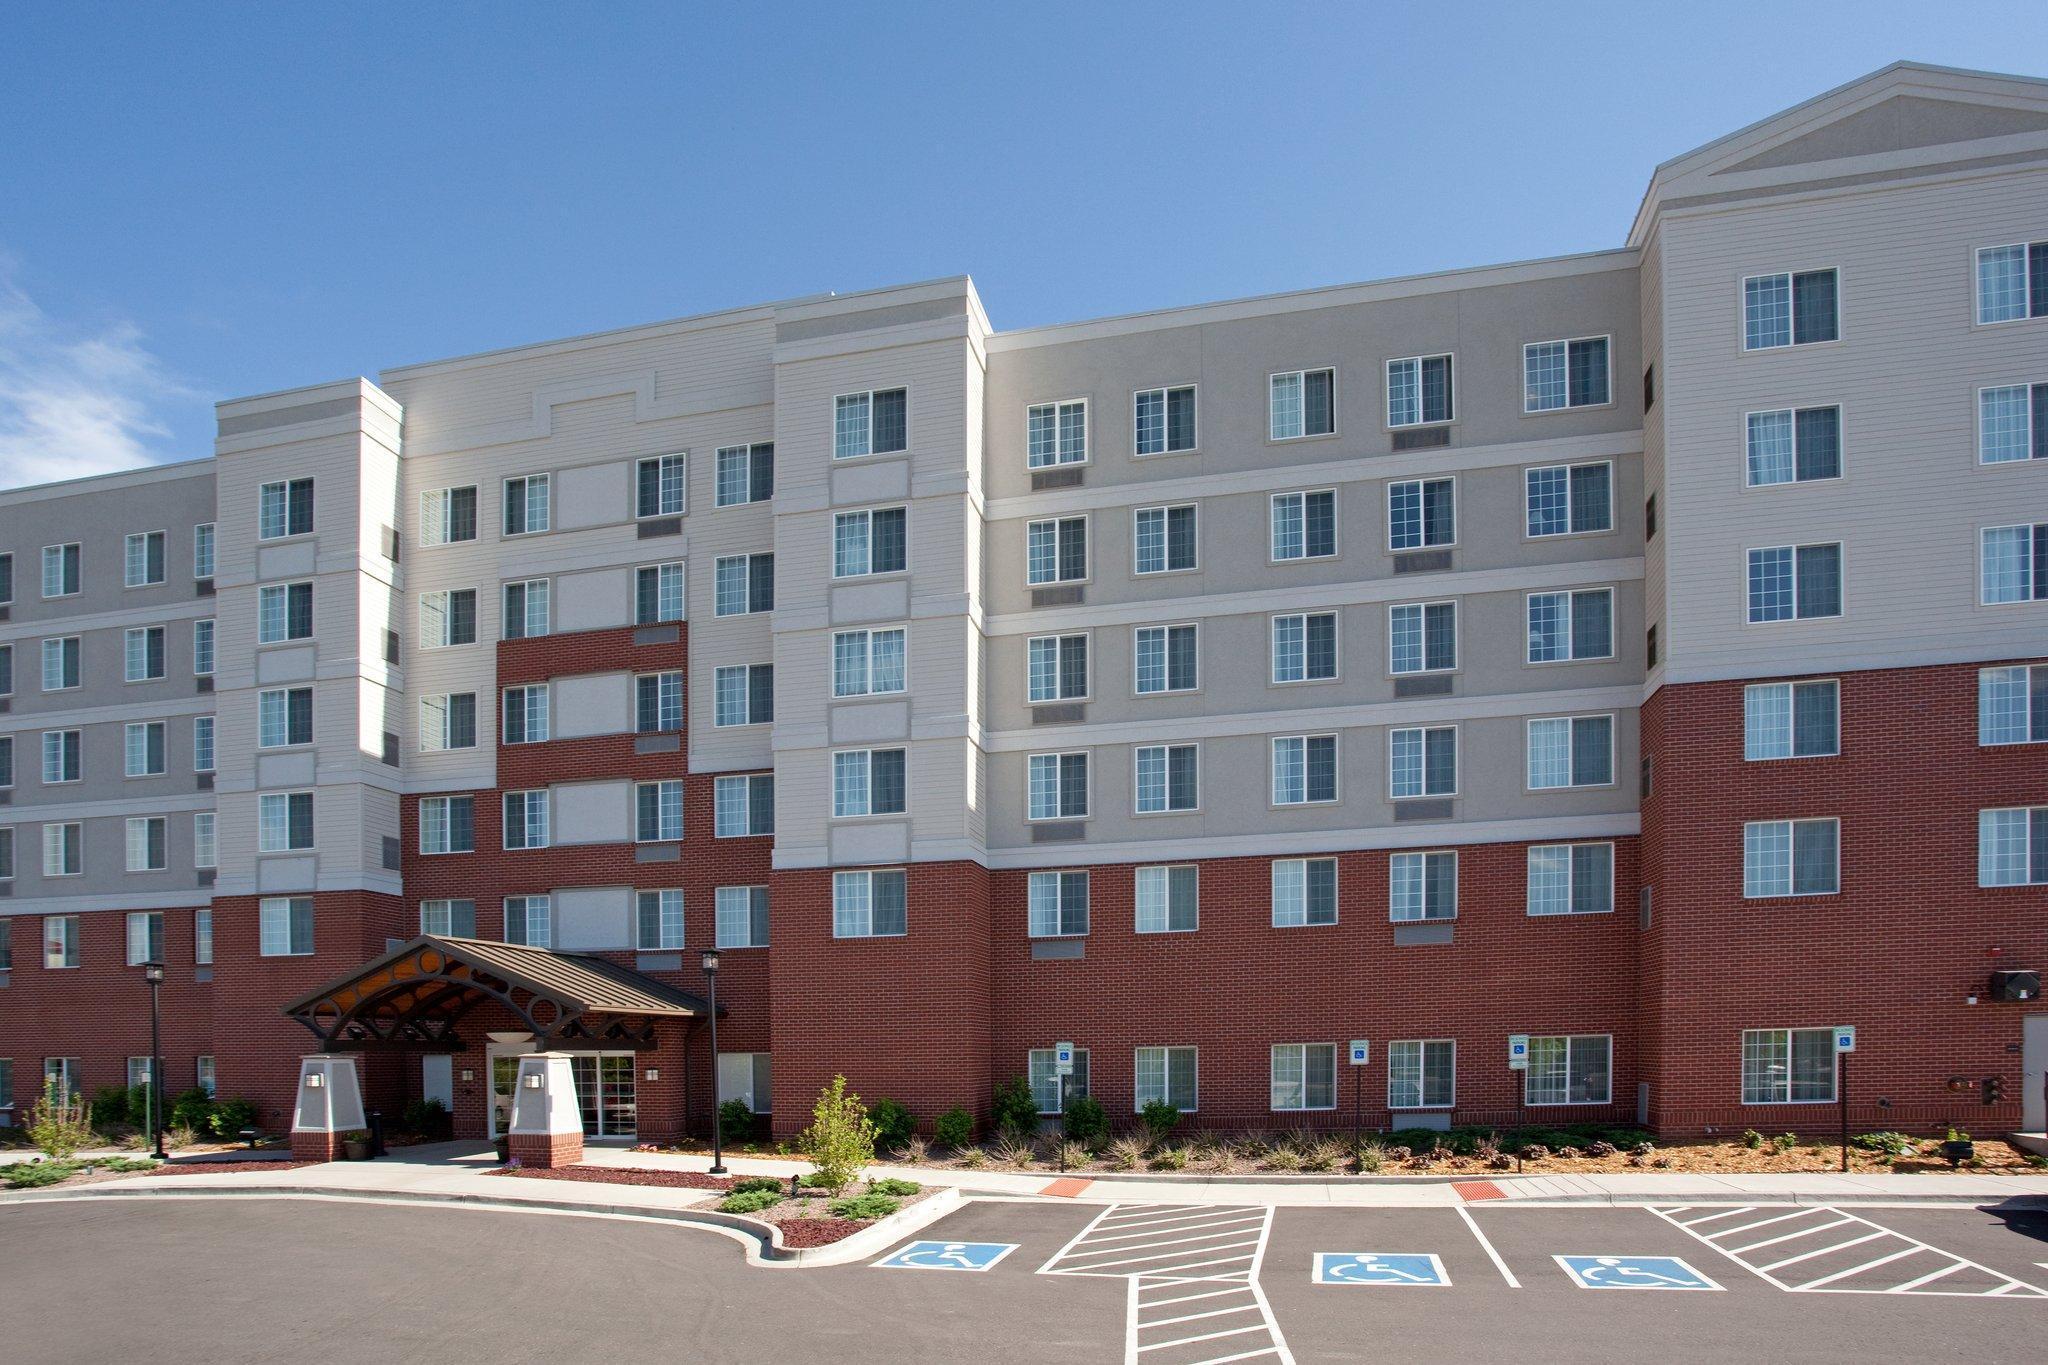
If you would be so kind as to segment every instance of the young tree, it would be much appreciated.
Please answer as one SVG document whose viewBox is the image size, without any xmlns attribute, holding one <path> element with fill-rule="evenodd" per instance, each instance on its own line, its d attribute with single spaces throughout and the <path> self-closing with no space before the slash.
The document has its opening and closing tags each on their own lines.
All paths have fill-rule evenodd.
<svg viewBox="0 0 2048 1365">
<path fill-rule="evenodd" d="M 835 1076 L 833 1082 L 820 1093 L 813 1110 L 814 1123 L 799 1136 L 799 1148 L 816 1167 L 817 1182 L 838 1198 L 862 1173 L 875 1157 L 876 1129 L 858 1095 L 848 1094 L 844 1076 Z"/>
<path fill-rule="evenodd" d="M 45 1155 L 54 1160 L 67 1159 L 92 1139 L 90 1107 L 82 1097 L 61 1093 L 55 1081 L 51 1081 L 32 1109 L 28 1126 L 29 1137 Z"/>
</svg>

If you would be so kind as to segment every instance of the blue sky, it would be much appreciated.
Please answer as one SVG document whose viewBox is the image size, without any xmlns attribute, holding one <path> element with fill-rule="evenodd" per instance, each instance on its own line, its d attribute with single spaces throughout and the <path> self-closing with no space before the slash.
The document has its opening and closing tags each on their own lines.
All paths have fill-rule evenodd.
<svg viewBox="0 0 2048 1365">
<path fill-rule="evenodd" d="M 17 0 L 0 41 L 0 486 L 210 452 L 211 402 L 433 358 L 774 299 L 971 273 L 998 328 L 1618 245 L 1654 163 L 1899 58 L 2048 76 L 2048 4 L 1882 3 L 1476 5 L 1092 4 L 221 4 L 88 5 Z"/>
</svg>

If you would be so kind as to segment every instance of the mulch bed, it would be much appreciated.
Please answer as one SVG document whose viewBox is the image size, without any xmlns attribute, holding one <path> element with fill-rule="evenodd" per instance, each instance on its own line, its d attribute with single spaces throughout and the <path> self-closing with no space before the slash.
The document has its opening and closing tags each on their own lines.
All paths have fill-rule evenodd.
<svg viewBox="0 0 2048 1365">
<path fill-rule="evenodd" d="M 782 1221 L 774 1225 L 780 1230 L 782 1243 L 786 1247 L 796 1249 L 815 1248 L 835 1243 L 871 1225 L 873 1220 L 851 1220 L 826 1217 L 822 1218 L 798 1218 Z"/>
<path fill-rule="evenodd" d="M 558 1168 L 505 1167 L 486 1172 L 490 1175 L 575 1181 L 591 1183 L 681 1188 L 723 1192 L 731 1188 L 733 1181 L 731 1177 L 717 1177 L 695 1172 L 578 1165 Z"/>
<path fill-rule="evenodd" d="M 254 1161 L 227 1161 L 181 1162 L 163 1165 L 142 1174 L 154 1175 L 207 1174 L 254 1171 L 286 1171 L 323 1163 L 298 1160 L 258 1160 Z"/>
</svg>

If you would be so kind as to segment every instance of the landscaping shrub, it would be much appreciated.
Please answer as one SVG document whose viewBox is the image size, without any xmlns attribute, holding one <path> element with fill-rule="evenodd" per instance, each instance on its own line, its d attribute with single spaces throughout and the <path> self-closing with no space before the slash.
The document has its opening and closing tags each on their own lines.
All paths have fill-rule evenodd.
<svg viewBox="0 0 2048 1365">
<path fill-rule="evenodd" d="M 738 1098 L 724 1100 L 719 1106 L 717 1119 L 720 1142 L 728 1146 L 738 1146 L 752 1142 L 756 1129 L 756 1117 L 746 1100 Z"/>
<path fill-rule="evenodd" d="M 731 1186 L 729 1193 L 734 1195 L 758 1193 L 780 1194 L 785 1185 L 779 1178 L 758 1176 L 739 1179 Z"/>
<path fill-rule="evenodd" d="M 1062 1120 L 1063 1130 L 1068 1138 L 1092 1150 L 1098 1147 L 1107 1139 L 1109 1131 L 1109 1117 L 1103 1106 L 1091 1096 L 1080 1095 L 1069 1098 Z"/>
<path fill-rule="evenodd" d="M 871 1192 L 856 1197 L 834 1199 L 828 1203 L 828 1210 L 833 1216 L 851 1220 L 871 1220 L 886 1217 L 898 1211 L 901 1203 L 897 1198 Z"/>
<path fill-rule="evenodd" d="M 1389 1134 L 1390 1140 L 1399 1145 L 1405 1146 L 1416 1152 L 1429 1152 L 1440 1146 L 1449 1135 L 1432 1129 L 1406 1128 L 1395 1130 Z"/>
<path fill-rule="evenodd" d="M 90 1103 L 90 1121 L 93 1128 L 103 1132 L 109 1129 L 126 1125 L 128 1121 L 128 1091 L 122 1086 L 104 1086 L 95 1092 Z"/>
<path fill-rule="evenodd" d="M 1850 1139 L 1850 1145 L 1858 1150 L 1894 1156 L 1906 1156 L 1918 1154 L 1918 1144 L 1914 1139 L 1903 1133 L 1888 1130 L 1856 1135 Z"/>
<path fill-rule="evenodd" d="M 128 1158 L 117 1157 L 92 1161 L 92 1165 L 101 1170 L 122 1173 L 155 1169 L 161 1164 L 153 1158 Z"/>
<path fill-rule="evenodd" d="M 913 1135 L 904 1142 L 899 1150 L 899 1155 L 902 1160 L 913 1165 L 922 1165 L 929 1159 L 930 1145 L 922 1136 Z"/>
<path fill-rule="evenodd" d="M 215 1102 L 208 1124 L 214 1137 L 231 1141 L 239 1139 L 242 1129 L 256 1127 L 259 1113 L 256 1105 L 248 1099 L 236 1099 Z"/>
<path fill-rule="evenodd" d="M 1617 1149 L 1615 1145 L 1604 1140 L 1597 1140 L 1587 1144 L 1586 1153 L 1589 1157 L 1601 1158 L 1614 1155 Z"/>
<path fill-rule="evenodd" d="M 152 1116 L 150 1111 L 151 1099 L 151 1088 L 147 1083 L 130 1087 L 127 1091 L 127 1122 L 130 1126 L 147 1131 L 152 1121 Z"/>
<path fill-rule="evenodd" d="M 758 1189 L 730 1194 L 718 1204 L 719 1211 L 734 1214 L 751 1214 L 767 1209 L 780 1202 L 782 1197 L 778 1190 L 763 1190 Z"/>
<path fill-rule="evenodd" d="M 838 1196 L 875 1160 L 875 1129 L 858 1095 L 848 1094 L 844 1076 L 836 1076 L 830 1085 L 821 1091 L 813 1109 L 813 1124 L 799 1136 L 800 1148 L 811 1161 L 822 1186 Z"/>
<path fill-rule="evenodd" d="M 1021 1168 L 1030 1166 L 1037 1156 L 1035 1145 L 1029 1137 L 1005 1129 L 1000 1133 L 992 1147 L 990 1154 L 995 1161 Z"/>
<path fill-rule="evenodd" d="M 1764 1139 L 1759 1131 L 1752 1129 L 1748 1129 L 1743 1133 L 1742 1138 L 1743 1145 L 1751 1150 L 1760 1150 L 1764 1145 Z"/>
<path fill-rule="evenodd" d="M 972 1142 L 974 1133 L 974 1118 L 964 1107 L 956 1106 L 939 1115 L 935 1123 L 935 1131 L 938 1141 L 956 1151 L 964 1150 Z"/>
<path fill-rule="evenodd" d="M 996 1086 L 993 1097 L 992 1120 L 998 1132 L 1021 1136 L 1030 1134 L 1036 1129 L 1038 1121 L 1037 1104 L 1027 1079 L 1021 1076 L 1014 1076 Z"/>
<path fill-rule="evenodd" d="M 1147 1151 L 1147 1144 L 1144 1139 L 1133 1136 L 1125 1136 L 1116 1139 L 1109 1144 L 1106 1153 L 1106 1159 L 1113 1169 L 1121 1171 L 1134 1170 Z"/>
<path fill-rule="evenodd" d="M 908 1197 L 919 1193 L 922 1187 L 915 1182 L 894 1178 L 886 1178 L 868 1183 L 867 1193 L 896 1197 Z"/>
<path fill-rule="evenodd" d="M 82 1097 L 64 1097 L 52 1083 L 32 1107 L 27 1131 L 30 1139 L 46 1157 L 60 1160 L 70 1156 L 89 1142 L 93 1136 L 89 1106 Z"/>
<path fill-rule="evenodd" d="M 1165 1101 L 1156 1099 L 1147 1102 L 1140 1111 L 1139 1118 L 1155 1144 L 1164 1142 L 1180 1123 L 1182 1115 L 1177 1107 Z"/>
<path fill-rule="evenodd" d="M 57 1184 L 68 1178 L 79 1169 L 75 1162 L 52 1160 L 40 1162 L 14 1164 L 5 1168 L 5 1183 L 10 1188 L 39 1188 Z"/>
<path fill-rule="evenodd" d="M 883 1098 L 869 1108 L 867 1117 L 874 1126 L 877 1150 L 892 1151 L 897 1149 L 915 1133 L 915 1117 L 908 1107 L 895 1099 Z"/>
<path fill-rule="evenodd" d="M 1055 1155 L 1058 1163 L 1063 1169 L 1070 1169 L 1086 1167 L 1092 1159 L 1092 1153 L 1082 1144 L 1069 1140 L 1062 1140 L 1057 1146 Z"/>
<path fill-rule="evenodd" d="M 1533 1143 L 1518 1148 L 1518 1154 L 1524 1161 L 1538 1161 L 1546 1159 L 1551 1155 L 1550 1149 L 1542 1144 Z"/>
<path fill-rule="evenodd" d="M 968 1169 L 979 1169 L 987 1164 L 988 1156 L 983 1150 L 977 1147 L 969 1147 L 960 1152 L 961 1165 Z"/>
<path fill-rule="evenodd" d="M 190 1129 L 196 1132 L 207 1132 L 215 1104 L 205 1090 L 195 1087 L 178 1094 L 172 1099 L 169 1120 L 171 1127 Z"/>
<path fill-rule="evenodd" d="M 1344 1157 L 1343 1146 L 1334 1140 L 1316 1140 L 1308 1145 L 1301 1153 L 1301 1163 L 1304 1170 L 1314 1172 L 1324 1172 L 1336 1169 Z"/>
<path fill-rule="evenodd" d="M 1381 1170 L 1387 1159 L 1388 1153 L 1384 1145 L 1376 1141 L 1368 1140 L 1359 1145 L 1355 1158 L 1356 1169 L 1363 1174 L 1377 1173 Z"/>
<path fill-rule="evenodd" d="M 1189 1159 L 1186 1150 L 1178 1147 L 1161 1147 L 1152 1153 L 1148 1163 L 1151 1169 L 1170 1172 L 1184 1170 Z"/>
<path fill-rule="evenodd" d="M 1798 1146 L 1798 1139 L 1796 1133 L 1786 1132 L 1771 1139 L 1770 1144 L 1774 1153 L 1780 1155 L 1788 1154 Z"/>
<path fill-rule="evenodd" d="M 822 1189 L 827 1188 L 827 1179 L 822 1173 L 813 1171 L 800 1176 L 800 1187 L 808 1189 Z"/>
<path fill-rule="evenodd" d="M 1280 1145 L 1275 1147 L 1264 1157 L 1264 1166 L 1268 1169 L 1276 1171 L 1295 1171 L 1301 1169 L 1303 1163 L 1301 1154 L 1292 1146 Z"/>
</svg>

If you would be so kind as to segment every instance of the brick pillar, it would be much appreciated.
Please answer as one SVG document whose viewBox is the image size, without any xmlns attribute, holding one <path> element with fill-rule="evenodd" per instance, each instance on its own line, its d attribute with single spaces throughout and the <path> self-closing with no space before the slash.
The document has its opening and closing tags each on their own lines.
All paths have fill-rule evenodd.
<svg viewBox="0 0 2048 1365">
<path fill-rule="evenodd" d="M 520 1056 L 513 1098 L 511 1119 L 507 1131 L 509 1157 L 523 1165 L 546 1168 L 578 1164 L 583 1156 L 583 1133 L 570 1056 L 566 1053 L 548 1052 Z"/>
<path fill-rule="evenodd" d="M 343 1134 L 364 1129 L 365 1120 L 355 1057 L 347 1055 L 316 1054 L 303 1057 L 294 1105 L 294 1118 L 291 1134 L 291 1149 L 295 1159 L 325 1161 L 334 1160 Z"/>
</svg>

